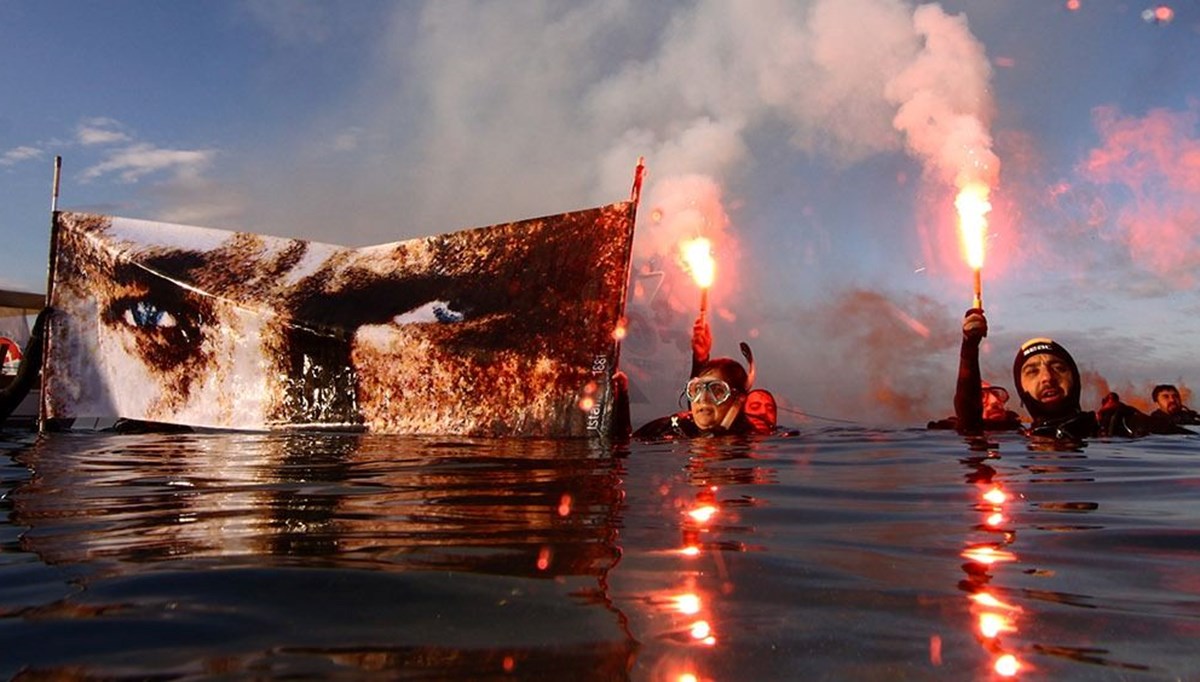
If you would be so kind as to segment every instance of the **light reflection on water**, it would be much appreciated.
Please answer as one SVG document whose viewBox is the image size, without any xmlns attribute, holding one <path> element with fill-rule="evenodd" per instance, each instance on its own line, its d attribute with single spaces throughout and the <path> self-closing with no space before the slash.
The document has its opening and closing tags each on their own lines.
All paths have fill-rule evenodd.
<svg viewBox="0 0 1200 682">
<path fill-rule="evenodd" d="M 697 680 L 785 679 L 1186 679 L 1200 677 L 1194 643 L 1200 632 L 1200 535 L 1196 437 L 1093 443 L 1078 451 L 1032 450 L 1015 434 L 972 446 L 950 433 L 840 428 L 775 439 L 631 445 L 614 451 L 591 441 L 420 439 L 347 434 L 8 435 L 0 462 L 0 641 L 0 675 L 117 677 L 406 677 Z"/>
</svg>

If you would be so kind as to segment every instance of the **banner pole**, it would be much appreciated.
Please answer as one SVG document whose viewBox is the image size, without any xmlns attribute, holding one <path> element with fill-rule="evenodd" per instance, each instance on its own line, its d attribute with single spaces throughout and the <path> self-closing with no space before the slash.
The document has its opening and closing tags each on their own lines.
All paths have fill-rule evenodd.
<svg viewBox="0 0 1200 682">
<path fill-rule="evenodd" d="M 59 211 L 58 202 L 60 191 L 62 160 L 61 154 L 54 157 L 51 205 L 51 218 L 47 278 L 43 307 L 48 309 L 52 297 L 54 274 L 57 260 L 59 235 L 58 224 Z M 53 326 L 53 314 L 45 322 L 46 328 L 43 332 L 39 388 L 38 415 L 38 433 L 46 433 L 47 412 L 46 369 L 48 362 L 51 333 Z"/>
<path fill-rule="evenodd" d="M 618 313 L 617 328 L 613 330 L 612 363 L 605 372 L 607 383 L 604 396 L 604 402 L 608 413 L 601 416 L 600 436 L 623 438 L 628 436 L 632 426 L 629 422 L 629 394 L 628 378 L 620 368 L 620 353 L 623 339 L 627 331 L 628 318 L 626 314 L 632 269 L 633 234 L 630 234 L 628 249 L 623 255 L 625 269 Z M 631 203 L 629 216 L 631 231 L 636 224 L 637 215 L 645 169 L 644 156 L 638 156 L 630 198 Z M 618 388 L 615 379 L 619 372 L 623 377 L 623 384 Z M 619 427 L 624 433 L 614 433 Z M 620 411 L 620 421 L 616 420 Z"/>
<path fill-rule="evenodd" d="M 58 246 L 58 218 L 59 214 L 58 205 L 61 175 L 62 159 L 61 155 L 56 155 L 54 161 L 51 207 L 51 223 L 47 280 L 45 305 L 49 305 L 54 279 L 54 271 L 57 258 Z"/>
<path fill-rule="evenodd" d="M 54 161 L 52 188 L 51 209 L 52 213 L 57 212 L 61 176 L 62 158 L 60 155 L 56 155 Z"/>
</svg>

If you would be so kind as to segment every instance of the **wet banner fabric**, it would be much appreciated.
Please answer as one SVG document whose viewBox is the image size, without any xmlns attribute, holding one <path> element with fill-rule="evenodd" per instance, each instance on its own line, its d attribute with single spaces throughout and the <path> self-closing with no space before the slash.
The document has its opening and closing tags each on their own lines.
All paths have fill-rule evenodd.
<svg viewBox="0 0 1200 682">
<path fill-rule="evenodd" d="M 122 418 L 204 427 L 255 430 L 302 427 L 357 428 L 380 433 L 551 436 L 584 436 L 607 432 L 612 416 L 611 376 L 617 361 L 616 332 L 622 321 L 633 234 L 634 204 L 626 203 L 377 246 L 353 248 L 253 234 L 80 213 L 57 213 L 51 259 L 53 317 L 45 369 L 43 417 L 51 419 Z"/>
</svg>

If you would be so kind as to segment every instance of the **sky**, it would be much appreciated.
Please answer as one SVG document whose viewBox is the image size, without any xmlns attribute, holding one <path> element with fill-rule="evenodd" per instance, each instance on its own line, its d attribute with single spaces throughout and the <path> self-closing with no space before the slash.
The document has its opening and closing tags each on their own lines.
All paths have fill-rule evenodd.
<svg viewBox="0 0 1200 682">
<path fill-rule="evenodd" d="M 962 315 L 972 303 L 971 276 L 956 235 L 954 195 L 968 181 L 987 186 L 991 207 L 981 293 L 991 329 L 980 354 L 985 378 L 1011 388 L 1014 351 L 1027 337 L 1050 336 L 1070 349 L 1085 375 L 1084 407 L 1094 408 L 1109 389 L 1144 409 L 1156 383 L 1200 386 L 1198 270 L 1200 251 L 1200 3 L 1114 0 L 962 0 L 923 4 L 891 0 L 730 1 L 308 2 L 301 0 L 0 1 L 0 288 L 45 291 L 54 156 L 64 158 L 58 208 L 365 246 L 625 201 L 639 156 L 647 170 L 639 212 L 622 364 L 635 385 L 634 423 L 672 411 L 687 372 L 687 342 L 700 297 L 675 255 L 682 239 L 700 234 L 712 239 L 718 274 L 709 296 L 716 355 L 738 356 L 739 340 L 753 346 L 760 385 L 778 394 L 783 424 L 895 424 L 916 426 L 951 413 Z"/>
</svg>

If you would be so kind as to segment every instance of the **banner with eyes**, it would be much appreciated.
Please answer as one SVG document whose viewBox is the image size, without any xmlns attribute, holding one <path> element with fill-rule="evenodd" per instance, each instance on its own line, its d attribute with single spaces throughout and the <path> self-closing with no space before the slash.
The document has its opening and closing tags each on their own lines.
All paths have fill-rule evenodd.
<svg viewBox="0 0 1200 682">
<path fill-rule="evenodd" d="M 44 370 L 43 419 L 120 418 L 222 429 L 345 428 L 384 433 L 510 436 L 583 436 L 607 433 L 612 415 L 611 377 L 617 363 L 630 262 L 635 204 L 624 202 L 575 212 L 363 248 L 91 214 L 56 213 L 52 248 L 50 304 L 54 309 Z"/>
</svg>

